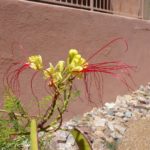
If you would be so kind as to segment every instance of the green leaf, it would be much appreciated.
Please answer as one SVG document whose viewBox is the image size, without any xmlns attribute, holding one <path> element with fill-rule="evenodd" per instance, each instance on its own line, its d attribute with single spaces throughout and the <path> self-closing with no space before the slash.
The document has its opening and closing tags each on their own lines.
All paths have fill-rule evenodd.
<svg viewBox="0 0 150 150">
<path fill-rule="evenodd" d="M 4 100 L 4 109 L 10 112 L 17 112 L 21 114 L 26 114 L 26 113 L 23 108 L 20 101 L 16 96 L 11 93 L 11 91 L 7 90 L 5 91 Z"/>
<path fill-rule="evenodd" d="M 80 150 L 92 150 L 92 148 L 86 137 L 85 138 L 84 134 L 83 134 L 77 129 L 75 128 L 71 130 L 71 133 L 75 139 L 76 142 Z"/>
<path fill-rule="evenodd" d="M 76 100 L 76 98 L 80 96 L 80 90 L 74 90 L 76 91 L 71 91 L 71 98 L 72 100 Z"/>
<path fill-rule="evenodd" d="M 110 143 L 106 141 L 106 147 L 110 150 L 117 150 L 117 143 L 118 145 L 117 141 L 112 141 L 114 142 Z"/>
<path fill-rule="evenodd" d="M 37 133 L 37 128 L 36 121 L 37 120 L 33 119 L 31 121 L 30 133 L 31 143 L 31 150 L 38 150 L 38 146 Z"/>
<path fill-rule="evenodd" d="M 45 96 L 44 99 L 43 97 L 41 101 L 39 101 L 40 107 L 41 109 L 45 109 L 45 106 L 48 106 L 52 99 L 52 96 L 50 95 Z"/>
<path fill-rule="evenodd" d="M 50 95 L 45 96 L 42 100 L 47 101 L 48 101 L 52 100 L 52 96 Z"/>
</svg>

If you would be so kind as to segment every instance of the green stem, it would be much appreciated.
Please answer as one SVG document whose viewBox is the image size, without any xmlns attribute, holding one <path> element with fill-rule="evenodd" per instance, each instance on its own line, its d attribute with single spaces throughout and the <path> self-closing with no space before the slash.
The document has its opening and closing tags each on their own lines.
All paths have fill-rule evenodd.
<svg viewBox="0 0 150 150">
<path fill-rule="evenodd" d="M 60 94 L 56 91 L 55 90 L 55 94 L 53 98 L 52 104 L 50 105 L 45 113 L 42 118 L 43 118 L 43 119 L 39 125 L 38 124 L 38 128 L 42 129 L 44 125 L 50 118 L 53 114 L 56 104 L 56 100 L 58 99 L 59 95 Z"/>
<path fill-rule="evenodd" d="M 38 150 L 38 145 L 37 132 L 37 128 L 36 121 L 37 120 L 33 119 L 31 121 L 30 133 L 31 143 L 31 150 Z"/>
<path fill-rule="evenodd" d="M 68 94 L 67 96 L 67 91 L 65 88 L 64 93 L 64 103 L 62 108 L 61 111 L 59 109 L 59 114 L 55 119 L 54 121 L 50 123 L 51 124 L 43 128 L 45 130 L 50 127 L 55 126 L 58 122 L 58 121 L 62 119 L 62 116 L 65 111 L 66 111 L 69 101 L 71 94 L 72 86 L 72 82 L 70 82 Z M 61 124 L 61 120 L 60 122 L 57 128 L 59 128 Z"/>
<path fill-rule="evenodd" d="M 34 115 L 33 115 L 29 117 L 28 115 L 18 113 L 12 112 L 16 115 L 15 116 L 22 118 L 21 117 L 25 118 L 30 119 L 30 117 L 34 117 L 40 119 L 42 117 Z M 3 110 L 5 109 L 0 109 L 0 113 L 4 113 L 8 114 L 12 111 Z"/>
</svg>

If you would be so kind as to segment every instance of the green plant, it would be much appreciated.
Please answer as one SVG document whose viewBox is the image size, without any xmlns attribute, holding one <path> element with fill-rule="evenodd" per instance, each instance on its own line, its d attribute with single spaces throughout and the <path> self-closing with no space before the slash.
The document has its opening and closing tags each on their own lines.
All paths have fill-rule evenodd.
<svg viewBox="0 0 150 150">
<path fill-rule="evenodd" d="M 14 63 L 10 66 L 6 72 L 4 80 L 4 85 L 6 89 L 6 93 L 4 97 L 4 110 L 0 110 L 3 113 L 5 113 L 8 119 L 2 118 L 2 127 L 5 126 L 2 130 L 6 135 L 6 138 L 3 139 L 4 142 L 10 141 L 15 137 L 24 135 L 25 136 L 29 136 L 31 133 L 31 145 L 32 149 L 37 149 L 36 138 L 37 136 L 36 129 L 38 133 L 40 131 L 52 133 L 61 128 L 62 120 L 62 115 L 67 109 L 70 99 L 79 95 L 79 91 L 72 88 L 75 79 L 83 80 L 85 84 L 87 95 L 90 95 L 89 87 L 88 82 L 88 74 L 93 73 L 99 82 L 102 73 L 113 75 L 111 76 L 118 78 L 128 87 L 129 87 L 124 77 L 121 76 L 121 72 L 130 77 L 129 70 L 133 68 L 133 67 L 119 61 L 112 61 L 104 62 L 93 64 L 89 64 L 90 59 L 99 53 L 107 46 L 119 40 L 123 40 L 122 38 L 118 38 L 113 40 L 104 47 L 100 49 L 90 57 L 86 61 L 76 49 L 71 49 L 68 56 L 66 61 L 60 61 L 54 66 L 50 63 L 49 67 L 45 69 L 43 64 L 42 57 L 39 55 L 29 56 L 27 63 L 22 64 L 18 63 Z M 37 104 L 38 112 L 36 116 L 30 115 L 25 109 L 21 102 L 20 97 L 20 90 L 19 77 L 22 72 L 27 69 L 31 69 L 35 71 L 31 79 L 31 83 L 30 87 Z M 48 95 L 39 101 L 33 89 L 33 82 L 35 77 L 38 73 L 42 74 L 47 84 L 48 91 Z M 81 134 L 79 130 L 75 129 L 71 131 L 73 135 L 77 141 L 81 145 L 87 150 L 91 149 L 91 148 L 85 137 Z M 41 111 L 42 105 L 46 106 L 47 104 L 48 107 Z M 6 127 L 11 127 L 9 131 L 5 131 Z M 96 73 L 98 74 L 96 77 Z"/>
<path fill-rule="evenodd" d="M 31 150 L 38 150 L 38 146 L 37 133 L 37 129 L 36 120 L 34 119 L 32 119 L 31 122 L 30 134 L 31 142 Z"/>
<path fill-rule="evenodd" d="M 86 137 L 85 137 L 83 133 L 81 133 L 81 131 L 77 129 L 75 129 L 75 128 L 71 130 L 71 133 L 75 139 L 76 142 L 79 148 L 79 149 L 84 150 L 91 150 L 92 148 Z"/>
<path fill-rule="evenodd" d="M 106 141 L 106 147 L 110 150 L 117 150 L 118 143 L 116 142 L 118 141 L 112 141 L 114 142 L 110 143 Z"/>
</svg>

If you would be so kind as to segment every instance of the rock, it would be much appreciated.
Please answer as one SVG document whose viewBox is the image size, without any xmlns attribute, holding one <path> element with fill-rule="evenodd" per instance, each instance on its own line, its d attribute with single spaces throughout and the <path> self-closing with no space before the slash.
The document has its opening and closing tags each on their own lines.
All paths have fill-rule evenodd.
<svg viewBox="0 0 150 150">
<path fill-rule="evenodd" d="M 58 140 L 62 142 L 65 142 L 67 139 L 69 135 L 69 132 L 61 130 L 59 130 L 56 132 L 56 136 L 60 137 L 59 138 Z"/>
<path fill-rule="evenodd" d="M 148 83 L 148 85 L 146 87 L 149 92 L 150 90 L 150 83 Z"/>
<path fill-rule="evenodd" d="M 96 117 L 93 123 L 94 126 L 99 127 L 101 126 L 104 127 L 107 121 L 106 119 L 102 118 L 102 119 L 98 117 Z"/>
<path fill-rule="evenodd" d="M 123 120 L 123 122 L 128 122 L 129 118 L 124 117 Z"/>
<path fill-rule="evenodd" d="M 116 115 L 114 116 L 123 117 L 124 117 L 124 113 L 122 112 L 118 112 L 114 114 Z"/>
<path fill-rule="evenodd" d="M 141 92 L 144 92 L 145 90 L 145 88 L 142 84 L 139 88 L 140 93 Z"/>
<path fill-rule="evenodd" d="M 44 148 L 42 149 L 46 150 L 50 150 L 48 149 L 53 150 L 58 150 L 58 144 L 57 137 L 55 137 L 51 139 L 45 138 L 45 143 L 44 141 L 43 145 Z"/>
<path fill-rule="evenodd" d="M 109 143 L 113 143 L 114 141 L 115 140 L 111 137 L 106 137 L 105 140 Z"/>
<path fill-rule="evenodd" d="M 104 116 L 106 117 L 108 121 L 111 121 L 115 119 L 115 116 L 109 115 Z"/>
<path fill-rule="evenodd" d="M 147 113 L 147 109 L 139 109 L 139 112 L 143 114 L 141 115 L 146 115 Z"/>
<path fill-rule="evenodd" d="M 118 130 L 116 131 L 120 131 L 118 132 L 121 133 L 123 135 L 126 130 L 126 128 L 119 125 L 114 125 L 114 128 Z"/>
<path fill-rule="evenodd" d="M 108 109 L 113 109 L 114 108 L 116 104 L 114 103 L 105 103 L 105 107 Z"/>
<path fill-rule="evenodd" d="M 98 109 L 99 108 L 94 107 L 91 111 L 92 115 L 96 115 L 95 116 L 99 114 Z"/>
<path fill-rule="evenodd" d="M 55 133 L 55 137 L 52 138 L 48 140 L 48 138 L 45 144 L 43 149 L 46 150 L 50 150 L 48 149 L 53 150 L 79 150 L 79 149 L 76 143 L 75 144 L 75 139 L 73 137 L 69 132 L 65 131 L 57 131 L 57 133 Z"/>
<path fill-rule="evenodd" d="M 124 115 L 126 116 L 124 117 L 131 118 L 132 116 L 132 112 L 130 111 L 126 111 Z"/>
<path fill-rule="evenodd" d="M 106 150 L 103 148 L 105 148 L 102 140 L 100 139 L 95 139 L 92 145 L 93 150 Z"/>
<path fill-rule="evenodd" d="M 141 95 L 144 95 L 145 93 L 144 89 L 142 90 L 138 89 L 137 91 L 133 92 L 133 93 L 137 95 L 137 97 Z"/>
<path fill-rule="evenodd" d="M 114 128 L 114 125 L 110 122 L 108 122 L 107 125 L 110 130 L 112 131 L 116 130 Z"/>
<path fill-rule="evenodd" d="M 75 145 L 73 146 L 67 143 L 60 143 L 58 146 L 57 150 L 79 150 L 79 148 Z"/>
<path fill-rule="evenodd" d="M 22 150 L 30 150 L 30 144 L 28 140 L 26 140 L 22 142 L 22 148 L 23 146 Z"/>
<path fill-rule="evenodd" d="M 116 140 L 123 138 L 121 137 L 123 136 L 116 131 L 115 131 L 110 134 L 112 138 L 114 138 Z"/>
<path fill-rule="evenodd" d="M 75 145 L 75 139 L 74 138 L 70 133 L 69 136 L 68 136 L 66 144 L 73 146 Z"/>
<path fill-rule="evenodd" d="M 139 100 L 140 105 L 141 104 L 145 104 L 148 105 L 150 102 L 150 101 L 146 99 L 144 100 Z"/>
<path fill-rule="evenodd" d="M 116 101 L 116 105 L 119 106 L 127 107 L 127 102 L 125 98 L 126 97 L 121 96 L 117 96 Z"/>
<path fill-rule="evenodd" d="M 127 101 L 131 101 L 132 100 L 132 96 L 130 95 L 124 95 L 125 100 Z"/>
<path fill-rule="evenodd" d="M 136 120 L 142 117 L 142 113 L 141 113 L 137 111 L 135 112 L 133 112 L 132 119 L 135 119 Z"/>
<path fill-rule="evenodd" d="M 39 138 L 43 137 L 45 133 L 43 131 L 38 133 L 38 138 Z"/>
<path fill-rule="evenodd" d="M 138 96 L 137 99 L 139 101 L 144 101 L 142 102 L 146 101 L 145 97 L 141 96 Z"/>
<path fill-rule="evenodd" d="M 114 116 L 115 114 L 114 110 L 111 109 L 107 111 L 107 114 L 111 116 Z"/>
<path fill-rule="evenodd" d="M 94 136 L 95 135 L 100 138 L 104 138 L 105 136 L 104 132 L 101 130 L 97 130 L 94 132 Z"/>
<path fill-rule="evenodd" d="M 131 100 L 133 101 L 128 102 L 128 105 L 131 107 L 136 106 L 138 102 L 137 102 L 136 98 L 134 99 Z"/>
</svg>

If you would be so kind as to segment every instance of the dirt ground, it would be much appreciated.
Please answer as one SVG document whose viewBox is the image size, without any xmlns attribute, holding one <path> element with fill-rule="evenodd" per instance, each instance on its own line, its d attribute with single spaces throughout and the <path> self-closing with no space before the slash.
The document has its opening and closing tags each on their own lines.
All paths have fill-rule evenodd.
<svg viewBox="0 0 150 150">
<path fill-rule="evenodd" d="M 150 150 L 150 120 L 148 119 L 140 119 L 142 120 L 138 120 L 129 122 L 128 127 L 129 127 L 126 132 L 125 135 L 122 140 L 120 145 L 119 145 L 117 150 Z"/>
</svg>

